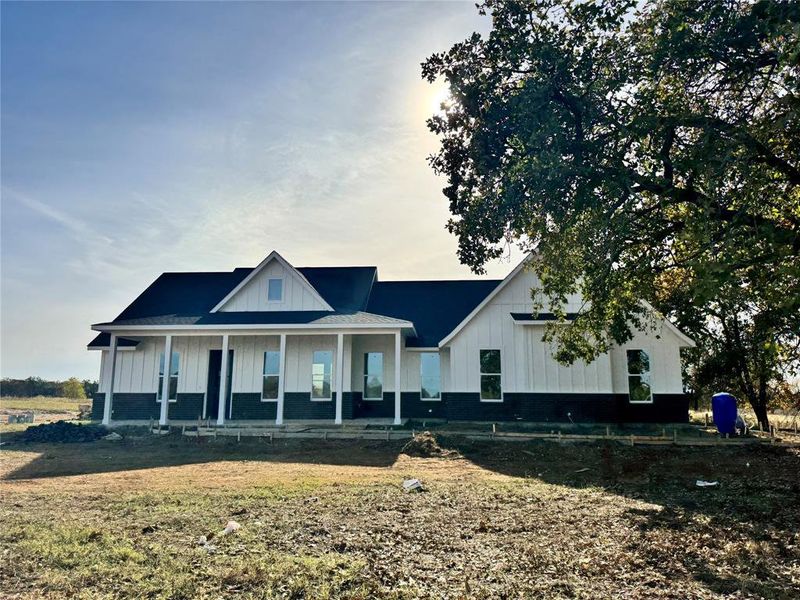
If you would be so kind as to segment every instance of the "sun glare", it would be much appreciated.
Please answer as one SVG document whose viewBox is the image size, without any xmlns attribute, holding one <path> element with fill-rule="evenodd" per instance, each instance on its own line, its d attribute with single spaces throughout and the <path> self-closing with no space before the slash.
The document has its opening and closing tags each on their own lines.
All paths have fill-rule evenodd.
<svg viewBox="0 0 800 600">
<path fill-rule="evenodd" d="M 443 112 L 441 107 L 442 103 L 448 103 L 451 98 L 449 87 L 445 82 L 437 82 L 432 88 L 431 93 L 429 110 L 431 114 L 439 114 Z"/>
</svg>

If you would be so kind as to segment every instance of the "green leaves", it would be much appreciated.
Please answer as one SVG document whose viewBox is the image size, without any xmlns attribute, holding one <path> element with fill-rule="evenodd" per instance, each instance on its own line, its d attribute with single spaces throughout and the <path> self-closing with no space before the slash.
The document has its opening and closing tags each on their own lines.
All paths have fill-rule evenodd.
<svg viewBox="0 0 800 600">
<path fill-rule="evenodd" d="M 555 308 L 568 293 L 581 292 L 587 303 L 571 327 L 553 327 L 546 336 L 558 343 L 559 360 L 589 360 L 630 336 L 630 326 L 646 318 L 640 300 L 645 298 L 700 341 L 707 352 L 751 352 L 760 373 L 771 378 L 797 364 L 800 326 L 800 75 L 800 4 L 775 0 L 674 0 L 573 2 L 569 0 L 487 1 L 478 8 L 492 17 L 492 31 L 486 39 L 477 34 L 423 63 L 423 76 L 429 81 L 446 78 L 455 98 L 445 114 L 429 120 L 430 129 L 440 137 L 441 149 L 429 159 L 435 172 L 447 176 L 451 218 L 447 228 L 458 238 L 458 257 L 478 273 L 512 241 L 536 255 L 533 267 L 543 283 L 538 296 Z M 788 351 L 768 353 L 756 339 L 768 339 Z M 756 379 L 742 387 L 757 388 Z"/>
</svg>

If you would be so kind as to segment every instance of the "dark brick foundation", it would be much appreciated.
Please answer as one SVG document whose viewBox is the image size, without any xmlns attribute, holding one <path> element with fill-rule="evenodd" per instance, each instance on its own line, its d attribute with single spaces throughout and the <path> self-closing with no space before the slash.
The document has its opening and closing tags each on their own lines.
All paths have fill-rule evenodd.
<svg viewBox="0 0 800 600">
<path fill-rule="evenodd" d="M 93 394 L 92 398 L 91 415 L 91 419 L 99 421 L 102 420 L 104 411 L 105 393 L 103 392 L 100 392 Z"/>
<path fill-rule="evenodd" d="M 354 418 L 379 418 L 381 419 L 394 417 L 394 392 L 384 392 L 381 400 L 364 400 L 362 392 L 353 392 L 354 400 Z"/>
<path fill-rule="evenodd" d="M 446 403 L 444 399 L 434 400 L 422 400 L 419 392 L 401 392 L 401 415 L 403 418 L 424 419 L 446 419 Z"/>
<path fill-rule="evenodd" d="M 168 418 L 178 420 L 196 420 L 202 417 L 204 396 L 204 393 L 177 393 L 177 401 L 168 405 Z M 160 413 L 160 405 L 158 408 Z"/>
<path fill-rule="evenodd" d="M 141 420 L 158 419 L 160 415 L 160 405 L 156 401 L 156 393 L 122 393 L 118 392 L 113 394 L 112 401 L 112 410 L 111 419 L 119 421 L 130 420 Z"/>
<path fill-rule="evenodd" d="M 271 401 L 261 402 L 261 393 L 232 393 L 232 420 L 275 420 L 277 413 L 277 401 Z"/>
<path fill-rule="evenodd" d="M 688 422 L 688 396 L 681 394 L 669 394 L 655 395 L 653 404 L 630 404 L 627 394 L 504 393 L 503 403 L 481 402 L 479 393 L 443 393 L 446 419 L 453 421 L 491 421 L 578 422 Z"/>
<path fill-rule="evenodd" d="M 650 423 L 688 423 L 689 399 L 685 394 L 655 394 L 653 404 L 630 404 L 627 394 L 506 393 L 502 403 L 481 402 L 478 393 L 443 392 L 441 401 L 422 401 L 418 392 L 401 392 L 401 414 L 403 418 L 424 419 L 443 419 L 451 421 L 489 421 L 569 422 Z M 154 393 L 114 393 L 112 405 L 112 421 L 159 419 L 160 406 Z M 284 398 L 284 420 L 335 420 L 335 391 L 331 401 L 312 401 L 309 393 L 286 392 Z M 342 410 L 343 420 L 362 418 L 392 418 L 394 414 L 394 392 L 385 392 L 381 401 L 364 401 L 360 392 L 344 392 Z M 261 402 L 260 393 L 234 393 L 232 420 L 275 420 L 278 402 Z M 178 394 L 177 402 L 169 404 L 169 418 L 175 420 L 196 420 L 202 413 L 204 395 L 200 393 Z M 92 398 L 92 420 L 102 420 L 105 393 L 95 393 Z"/>
<path fill-rule="evenodd" d="M 285 392 L 284 397 L 284 419 L 289 420 L 293 419 L 300 420 L 334 420 L 335 416 L 335 403 L 336 393 L 333 392 L 331 400 L 321 401 L 312 401 L 310 393 Z"/>
</svg>

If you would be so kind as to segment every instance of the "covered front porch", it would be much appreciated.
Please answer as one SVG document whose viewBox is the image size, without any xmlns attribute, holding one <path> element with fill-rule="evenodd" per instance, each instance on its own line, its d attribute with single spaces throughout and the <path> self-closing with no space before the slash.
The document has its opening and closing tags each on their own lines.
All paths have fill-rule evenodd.
<svg viewBox="0 0 800 600">
<path fill-rule="evenodd" d="M 395 425 L 401 425 L 401 395 L 405 336 L 414 331 L 403 323 L 390 327 L 347 327 L 320 329 L 235 328 L 211 332 L 197 329 L 157 331 L 139 329 L 109 331 L 107 346 L 96 348 L 103 351 L 100 392 L 94 398 L 93 417 L 108 425 L 155 422 L 161 425 L 195 425 L 199 422 L 221 426 L 249 425 L 280 426 L 287 422 L 337 424 L 356 419 Z"/>
</svg>

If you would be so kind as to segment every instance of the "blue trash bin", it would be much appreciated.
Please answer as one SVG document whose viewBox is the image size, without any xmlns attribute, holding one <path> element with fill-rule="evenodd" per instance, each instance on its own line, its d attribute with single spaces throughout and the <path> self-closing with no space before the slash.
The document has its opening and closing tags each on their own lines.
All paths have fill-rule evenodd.
<svg viewBox="0 0 800 600">
<path fill-rule="evenodd" d="M 720 434 L 727 434 L 731 435 L 735 434 L 736 421 L 737 415 L 737 401 L 735 397 L 728 393 L 717 393 L 712 396 L 712 410 L 713 420 Z"/>
</svg>

